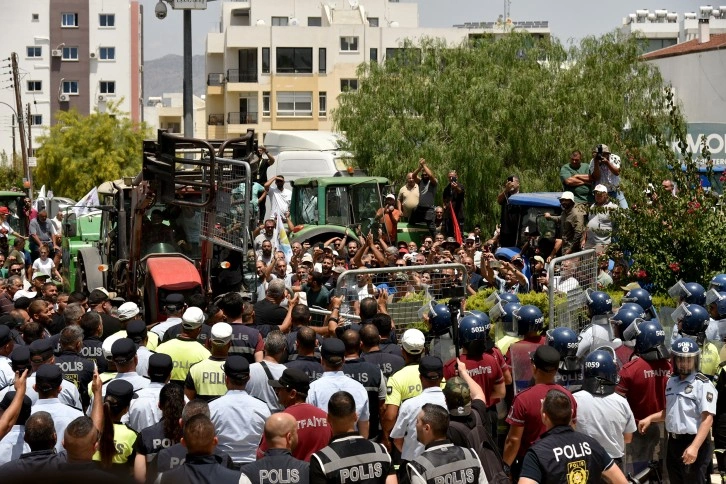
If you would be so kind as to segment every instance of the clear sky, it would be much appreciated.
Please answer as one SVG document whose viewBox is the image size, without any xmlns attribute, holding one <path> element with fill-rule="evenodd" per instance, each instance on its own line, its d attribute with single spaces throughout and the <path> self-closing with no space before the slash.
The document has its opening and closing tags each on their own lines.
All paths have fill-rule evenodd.
<svg viewBox="0 0 726 484">
<path fill-rule="evenodd" d="M 571 39 L 576 42 L 589 35 L 599 35 L 619 27 L 624 17 L 640 8 L 665 9 L 679 13 L 698 10 L 699 5 L 706 3 L 692 0 L 608 0 L 604 1 L 586 0 L 511 0 L 509 9 L 512 20 L 518 21 L 531 20 L 548 20 L 553 35 L 565 42 Z M 504 0 L 416 0 L 419 5 L 419 24 L 424 27 L 447 27 L 469 21 L 495 21 L 504 11 Z M 166 19 L 160 20 L 154 16 L 154 7 L 158 0 L 141 0 L 145 10 L 144 33 L 145 59 L 150 60 L 169 54 L 182 54 L 182 12 L 169 9 Z M 220 11 L 221 0 L 208 2 L 208 10 L 192 12 L 194 54 L 204 54 L 206 33 L 219 31 Z M 252 0 L 257 1 L 276 1 L 272 0 Z"/>
</svg>

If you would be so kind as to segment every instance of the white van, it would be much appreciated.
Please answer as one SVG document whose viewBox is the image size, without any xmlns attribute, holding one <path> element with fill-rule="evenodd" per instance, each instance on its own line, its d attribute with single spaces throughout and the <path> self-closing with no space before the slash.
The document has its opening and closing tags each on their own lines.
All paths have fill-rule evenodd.
<svg viewBox="0 0 726 484">
<path fill-rule="evenodd" d="M 274 156 L 285 151 L 339 151 L 341 145 L 345 143 L 345 138 L 342 134 L 328 131 L 320 131 L 302 130 L 298 131 L 280 130 L 271 130 L 264 135 L 264 145 L 269 152 Z"/>
</svg>

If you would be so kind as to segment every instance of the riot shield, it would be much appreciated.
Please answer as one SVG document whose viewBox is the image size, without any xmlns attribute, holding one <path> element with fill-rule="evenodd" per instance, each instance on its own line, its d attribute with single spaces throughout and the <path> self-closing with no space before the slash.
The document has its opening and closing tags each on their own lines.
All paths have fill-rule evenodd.
<svg viewBox="0 0 726 484">
<path fill-rule="evenodd" d="M 528 341 L 520 341 L 513 344 L 509 347 L 511 365 L 512 367 L 513 385 L 515 395 L 527 388 L 533 385 L 533 380 L 531 356 L 539 345 Z"/>
</svg>

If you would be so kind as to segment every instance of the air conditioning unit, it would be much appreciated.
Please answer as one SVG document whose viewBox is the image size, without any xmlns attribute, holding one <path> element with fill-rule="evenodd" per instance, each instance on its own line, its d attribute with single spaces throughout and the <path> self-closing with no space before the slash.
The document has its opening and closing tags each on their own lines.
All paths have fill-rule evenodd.
<svg viewBox="0 0 726 484">
<path fill-rule="evenodd" d="M 98 102 L 105 102 L 106 100 L 106 96 L 102 95 L 98 95 Z"/>
<path fill-rule="evenodd" d="M 69 99 L 69 95 L 67 94 L 60 94 L 59 97 L 59 101 L 62 102 L 67 102 Z"/>
<path fill-rule="evenodd" d="M 60 49 L 54 49 L 52 50 L 51 51 L 51 56 L 54 57 L 62 57 L 62 50 Z"/>
<path fill-rule="evenodd" d="M 95 59 L 97 57 L 97 53 L 95 51 L 91 51 L 89 55 L 90 59 Z"/>
</svg>

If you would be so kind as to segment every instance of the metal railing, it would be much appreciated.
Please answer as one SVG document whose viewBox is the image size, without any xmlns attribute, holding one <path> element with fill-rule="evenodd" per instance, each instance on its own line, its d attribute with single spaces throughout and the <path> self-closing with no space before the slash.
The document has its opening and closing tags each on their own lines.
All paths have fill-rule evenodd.
<svg viewBox="0 0 726 484">
<path fill-rule="evenodd" d="M 258 113 L 254 112 L 229 112 L 227 116 L 227 124 L 258 124 Z"/>
<path fill-rule="evenodd" d="M 549 327 L 568 327 L 578 332 L 585 323 L 590 321 L 587 315 L 587 303 L 585 291 L 588 289 L 597 290 L 597 282 L 598 260 L 594 248 L 553 259 L 549 265 L 547 273 L 548 283 L 549 309 Z"/>
<path fill-rule="evenodd" d="M 208 73 L 207 84 L 209 86 L 221 86 L 225 84 L 226 80 L 224 73 Z"/>
<path fill-rule="evenodd" d="M 257 70 L 250 70 L 228 69 L 227 72 L 227 78 L 228 82 L 245 82 L 254 83 L 258 82 Z"/>
<path fill-rule="evenodd" d="M 213 126 L 223 126 L 225 123 L 225 117 L 223 113 L 215 113 L 217 114 L 212 114 L 208 115 L 208 120 L 207 124 Z"/>
</svg>

